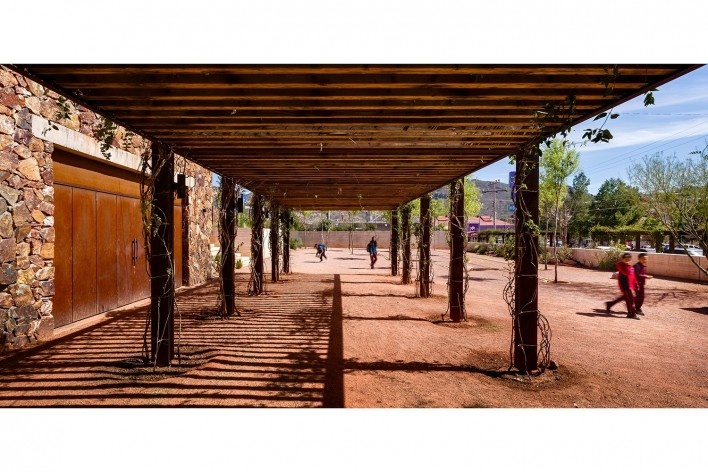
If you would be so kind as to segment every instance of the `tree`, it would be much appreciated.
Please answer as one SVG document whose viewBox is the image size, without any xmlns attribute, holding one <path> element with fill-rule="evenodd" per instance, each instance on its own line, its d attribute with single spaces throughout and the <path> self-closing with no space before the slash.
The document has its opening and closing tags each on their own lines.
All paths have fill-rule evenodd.
<svg viewBox="0 0 708 472">
<path fill-rule="evenodd" d="M 683 240 L 684 235 L 699 242 L 705 254 L 708 254 L 706 235 L 708 231 L 708 160 L 704 158 L 694 161 L 690 158 L 681 161 L 675 154 L 665 158 L 661 152 L 650 156 L 645 156 L 641 162 L 636 163 L 628 169 L 630 179 L 646 197 L 645 201 L 652 215 L 660 221 L 678 242 L 680 246 L 685 248 Z M 708 276 L 708 271 L 687 251 L 692 263 Z"/>
<path fill-rule="evenodd" d="M 473 181 L 472 176 L 468 177 L 465 182 L 464 193 L 464 198 L 465 202 L 464 206 L 466 219 L 474 215 L 478 215 L 482 207 L 481 198 L 481 193 L 479 189 Z"/>
<path fill-rule="evenodd" d="M 600 187 L 590 206 L 591 222 L 593 226 L 601 226 L 614 228 L 633 225 L 638 222 L 645 212 L 641 208 L 639 191 L 635 188 L 628 185 L 618 178 L 612 178 L 605 181 Z"/>
<path fill-rule="evenodd" d="M 566 179 L 579 168 L 579 152 L 567 148 L 567 141 L 555 139 L 542 151 L 540 162 L 540 201 L 549 203 L 555 221 L 553 233 L 555 266 L 555 277 L 554 282 L 558 283 L 557 270 L 557 237 L 558 221 L 561 209 L 565 202 L 567 193 Z"/>
<path fill-rule="evenodd" d="M 579 241 L 584 237 L 588 235 L 590 226 L 589 224 L 590 206 L 592 202 L 592 197 L 588 191 L 590 181 L 582 170 L 573 178 L 572 185 L 569 189 L 567 204 L 571 216 L 569 220 L 568 229 L 571 235 Z"/>
<path fill-rule="evenodd" d="M 552 191 L 549 184 L 542 180 L 539 184 L 539 220 L 545 220 L 545 224 L 546 228 L 543 240 L 544 260 L 545 270 L 548 270 L 548 258 L 547 256 L 548 252 L 547 245 L 550 223 L 553 217 L 553 202 Z"/>
</svg>

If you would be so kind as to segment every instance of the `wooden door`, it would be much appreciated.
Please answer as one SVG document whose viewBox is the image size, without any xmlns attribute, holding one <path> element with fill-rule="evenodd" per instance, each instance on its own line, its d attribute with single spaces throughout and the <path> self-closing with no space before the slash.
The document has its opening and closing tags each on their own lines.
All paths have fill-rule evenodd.
<svg viewBox="0 0 708 472">
<path fill-rule="evenodd" d="M 135 245 L 133 233 L 133 221 L 134 217 L 132 214 L 134 207 L 132 198 L 120 196 L 117 199 L 118 216 L 117 214 L 117 236 L 116 240 L 117 254 L 117 293 L 118 307 L 131 303 L 136 299 L 133 296 L 133 276 L 135 261 Z"/>
<path fill-rule="evenodd" d="M 96 215 L 96 192 L 74 187 L 72 204 L 73 216 L 72 239 L 73 255 L 72 262 L 73 306 L 73 322 L 97 314 L 97 278 Z"/>
<path fill-rule="evenodd" d="M 96 226 L 97 254 L 97 286 L 98 312 L 104 312 L 118 307 L 118 257 L 117 203 L 117 196 L 101 192 L 96 192 L 97 212 Z"/>
<path fill-rule="evenodd" d="M 53 301 L 53 313 L 57 327 L 150 297 L 150 281 L 140 205 L 140 191 L 138 177 L 133 173 L 79 157 L 56 149 L 53 155 L 55 176 L 55 223 L 56 233 L 55 280 L 56 291 Z M 179 199 L 174 206 L 174 274 L 176 288 L 182 285 L 182 207 Z"/>
<path fill-rule="evenodd" d="M 72 323 L 73 278 L 72 273 L 73 267 L 72 263 L 73 255 L 72 230 L 73 222 L 72 187 L 55 184 L 54 190 L 55 216 L 55 229 L 56 233 L 55 244 L 56 249 L 54 261 L 55 271 L 55 294 L 53 298 L 53 314 L 55 327 L 60 327 Z"/>
<path fill-rule="evenodd" d="M 133 296 L 134 300 L 139 300 L 150 297 L 151 293 L 149 271 L 147 255 L 145 248 L 145 240 L 143 232 L 143 223 L 139 199 L 131 199 L 131 211 L 132 219 L 131 224 L 132 230 L 132 236 L 135 246 L 135 257 L 132 270 L 133 290 Z"/>
</svg>

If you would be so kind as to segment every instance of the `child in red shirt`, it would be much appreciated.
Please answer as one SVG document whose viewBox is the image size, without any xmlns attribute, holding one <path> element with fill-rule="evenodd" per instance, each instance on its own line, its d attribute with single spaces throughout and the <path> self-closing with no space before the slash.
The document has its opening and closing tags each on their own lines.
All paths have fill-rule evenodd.
<svg viewBox="0 0 708 472">
<path fill-rule="evenodd" d="M 635 304 L 633 290 L 636 290 L 638 286 L 634 268 L 631 263 L 632 256 L 630 252 L 625 252 L 616 264 L 616 268 L 618 273 L 618 285 L 622 295 L 613 300 L 606 302 L 606 312 L 610 313 L 610 308 L 624 299 L 627 307 L 627 318 L 638 319 L 635 309 Z"/>
</svg>

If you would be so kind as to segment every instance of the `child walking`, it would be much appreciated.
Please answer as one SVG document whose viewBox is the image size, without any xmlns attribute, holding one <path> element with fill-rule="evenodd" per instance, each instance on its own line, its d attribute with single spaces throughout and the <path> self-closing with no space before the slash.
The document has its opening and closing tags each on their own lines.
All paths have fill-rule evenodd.
<svg viewBox="0 0 708 472">
<path fill-rule="evenodd" d="M 628 318 L 639 319 L 636 313 L 633 290 L 637 289 L 637 282 L 634 268 L 631 263 L 632 255 L 628 252 L 624 252 L 620 260 L 616 263 L 616 267 L 618 274 L 618 284 L 621 295 L 614 300 L 606 302 L 606 312 L 610 313 L 612 306 L 624 300 L 626 304 L 628 314 L 627 315 Z"/>
</svg>

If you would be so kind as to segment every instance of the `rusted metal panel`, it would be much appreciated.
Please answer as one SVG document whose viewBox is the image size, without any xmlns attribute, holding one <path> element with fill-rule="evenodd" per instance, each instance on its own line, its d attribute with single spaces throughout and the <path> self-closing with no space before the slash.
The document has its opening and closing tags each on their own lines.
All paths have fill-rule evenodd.
<svg viewBox="0 0 708 472">
<path fill-rule="evenodd" d="M 55 184 L 54 190 L 55 218 L 55 245 L 56 249 L 54 261 L 55 269 L 55 294 L 53 298 L 53 314 L 55 327 L 60 327 L 72 323 L 72 305 L 73 295 L 72 260 L 73 256 L 72 233 L 73 220 L 72 187 Z"/>
<path fill-rule="evenodd" d="M 132 212 L 134 207 L 133 203 L 133 199 L 125 197 L 118 197 L 117 202 L 118 211 L 117 218 L 117 232 L 116 245 L 118 253 L 117 256 L 117 298 L 118 306 L 126 305 L 133 301 L 133 274 L 135 262 L 135 244 L 133 235 Z"/>
<path fill-rule="evenodd" d="M 139 178 L 136 173 L 72 154 L 60 149 L 55 149 L 52 155 L 55 178 L 55 182 L 70 186 L 96 190 L 113 194 L 130 196 L 136 198 L 140 196 Z"/>
<path fill-rule="evenodd" d="M 140 199 L 131 199 L 131 215 L 132 239 L 135 245 L 134 264 L 132 275 L 133 275 L 133 301 L 144 299 L 150 297 L 150 280 L 147 253 L 145 249 L 145 240 L 143 232 L 143 228 Z"/>
<path fill-rule="evenodd" d="M 96 192 L 97 210 L 96 229 L 97 251 L 97 296 L 98 312 L 105 312 L 118 306 L 118 264 L 117 225 L 117 197 L 114 195 Z"/>
<path fill-rule="evenodd" d="M 55 174 L 61 182 L 56 184 L 57 216 L 56 222 L 57 240 L 56 262 L 57 268 L 57 293 L 54 299 L 55 326 L 60 326 L 149 297 L 150 284 L 140 208 L 138 176 L 133 173 L 89 160 L 58 149 L 53 153 Z M 180 282 L 182 268 L 180 263 L 177 267 Z M 181 243 L 178 249 L 181 255 Z"/>
<path fill-rule="evenodd" d="M 89 190 L 74 188 L 72 204 L 73 210 L 72 244 L 73 250 L 73 270 L 72 274 L 73 294 L 73 321 L 77 321 L 97 313 L 97 290 L 96 281 L 97 271 L 96 248 L 96 192 Z"/>
</svg>

